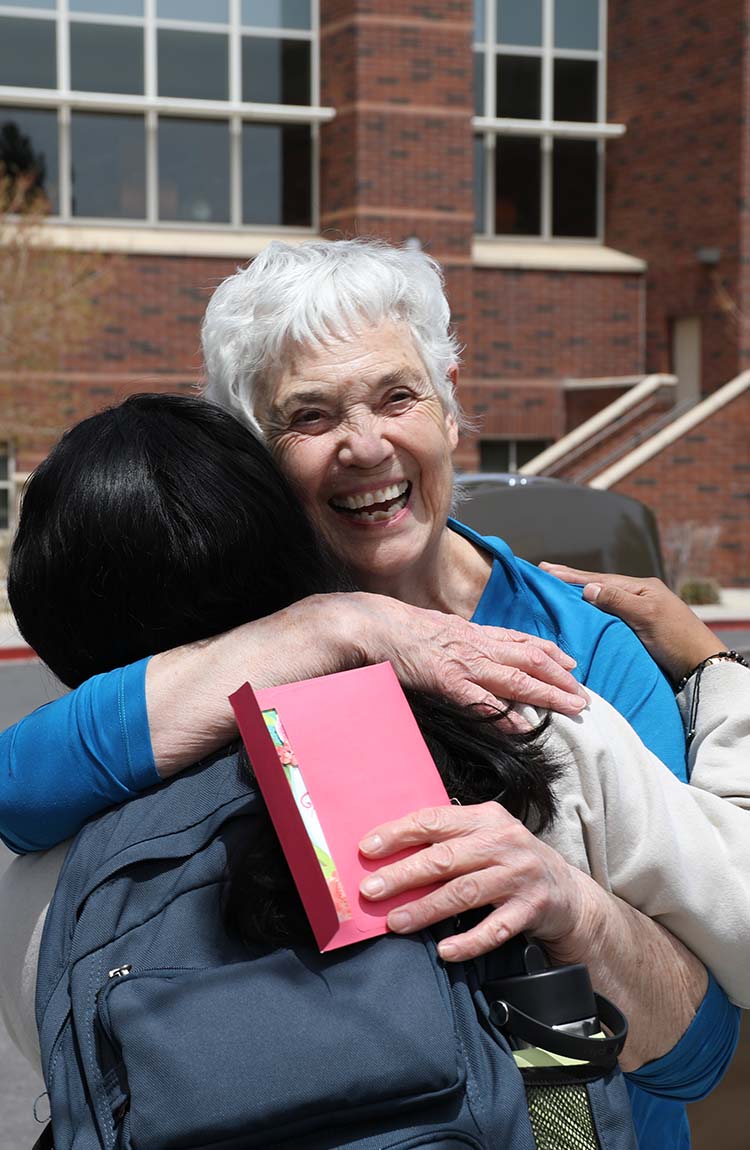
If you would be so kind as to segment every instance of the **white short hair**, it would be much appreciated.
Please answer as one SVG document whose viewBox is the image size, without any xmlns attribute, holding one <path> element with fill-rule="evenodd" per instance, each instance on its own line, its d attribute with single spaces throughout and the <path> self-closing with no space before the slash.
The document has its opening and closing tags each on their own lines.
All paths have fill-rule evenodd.
<svg viewBox="0 0 750 1150">
<path fill-rule="evenodd" d="M 461 418 L 449 372 L 459 361 L 458 343 L 450 325 L 450 313 L 440 266 L 420 249 L 394 247 L 380 241 L 359 239 L 336 241 L 314 240 L 295 245 L 274 241 L 251 262 L 221 283 L 209 303 L 202 326 L 202 340 L 205 368 L 204 397 L 226 408 L 259 433 L 254 413 L 255 399 L 263 385 L 295 351 L 317 347 L 388 319 L 406 324 L 446 413 Z"/>
</svg>

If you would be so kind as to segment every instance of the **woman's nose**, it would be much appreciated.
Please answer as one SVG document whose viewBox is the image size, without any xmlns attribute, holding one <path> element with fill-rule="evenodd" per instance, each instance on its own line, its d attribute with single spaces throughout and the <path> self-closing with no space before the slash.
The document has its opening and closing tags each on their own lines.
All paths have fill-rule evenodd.
<svg viewBox="0 0 750 1150">
<path fill-rule="evenodd" d="M 393 451 L 391 443 L 384 435 L 381 421 L 374 416 L 367 414 L 343 429 L 342 437 L 338 452 L 338 460 L 343 466 L 367 469 L 376 467 L 389 458 Z"/>
</svg>

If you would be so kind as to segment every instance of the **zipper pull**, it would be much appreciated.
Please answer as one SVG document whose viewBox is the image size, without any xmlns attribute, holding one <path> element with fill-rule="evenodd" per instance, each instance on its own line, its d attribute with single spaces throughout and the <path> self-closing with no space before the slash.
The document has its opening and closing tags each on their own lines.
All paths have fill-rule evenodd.
<svg viewBox="0 0 750 1150">
<path fill-rule="evenodd" d="M 108 972 L 108 978 L 113 979 L 123 977 L 129 974 L 132 970 L 132 964 L 124 964 L 113 969 Z"/>
</svg>

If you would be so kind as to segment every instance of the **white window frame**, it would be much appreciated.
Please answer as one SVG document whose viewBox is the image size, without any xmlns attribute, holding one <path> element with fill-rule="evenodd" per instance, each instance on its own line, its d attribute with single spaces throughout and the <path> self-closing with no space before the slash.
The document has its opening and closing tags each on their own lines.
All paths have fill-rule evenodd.
<svg viewBox="0 0 750 1150">
<path fill-rule="evenodd" d="M 15 460 L 14 446 L 12 440 L 0 440 L 0 456 L 5 455 L 7 459 L 7 479 L 0 478 L 0 490 L 8 491 L 8 522 L 7 526 L 0 525 L 0 537 L 6 537 L 14 530 L 15 524 L 16 507 Z"/>
<path fill-rule="evenodd" d="M 160 229 L 293 233 L 315 233 L 319 227 L 320 204 L 319 163 L 320 153 L 319 126 L 335 117 L 335 108 L 320 106 L 320 30 L 319 0 L 311 0 L 311 28 L 306 30 L 259 27 L 241 24 L 241 0 L 228 0 L 229 15 L 228 24 L 157 18 L 155 0 L 144 0 L 144 17 L 69 12 L 68 0 L 58 0 L 54 11 L 5 5 L 0 1 L 0 15 L 56 22 L 58 89 L 26 88 L 0 85 L 0 105 L 58 110 L 59 213 L 48 218 L 50 223 L 133 229 L 156 226 Z M 143 114 L 145 121 L 146 153 L 146 217 L 133 219 L 73 216 L 72 207 L 70 125 L 72 110 Z M 157 127 L 159 114 L 228 122 L 230 146 L 228 181 L 230 208 L 228 223 L 159 220 L 158 216 L 158 152 Z M 280 124 L 308 124 L 311 129 L 311 225 L 307 228 L 242 222 L 242 126 L 244 122 Z M 144 92 L 142 96 L 73 91 L 70 87 L 70 49 L 69 26 L 74 23 L 144 28 Z M 160 28 L 228 34 L 229 44 L 229 100 L 223 101 L 160 97 L 157 93 L 157 32 Z M 290 105 L 242 102 L 242 36 L 248 34 L 261 38 L 309 41 L 311 45 L 311 105 Z"/>
<path fill-rule="evenodd" d="M 506 238 L 518 242 L 602 244 L 604 236 L 604 169 L 606 140 L 621 137 L 625 131 L 625 125 L 606 122 L 607 0 L 599 0 L 599 41 L 597 51 L 554 48 L 554 0 L 542 0 L 542 44 L 538 47 L 512 45 L 496 42 L 496 0 L 484 0 L 484 41 L 474 41 L 473 52 L 482 55 L 484 70 L 484 108 L 496 108 L 496 76 L 495 61 L 498 54 L 534 57 L 542 60 L 542 114 L 539 120 L 473 116 L 474 133 L 483 137 L 484 189 L 484 226 L 475 233 L 480 237 Z M 540 233 L 530 235 L 495 233 L 495 150 L 499 136 L 540 137 L 542 154 L 540 189 Z M 555 237 L 552 232 L 552 185 L 553 143 L 556 138 L 597 141 L 597 208 L 596 235 L 592 237 Z M 598 65 L 597 120 L 590 122 L 557 121 L 553 120 L 553 61 L 558 58 L 594 60 Z"/>
</svg>

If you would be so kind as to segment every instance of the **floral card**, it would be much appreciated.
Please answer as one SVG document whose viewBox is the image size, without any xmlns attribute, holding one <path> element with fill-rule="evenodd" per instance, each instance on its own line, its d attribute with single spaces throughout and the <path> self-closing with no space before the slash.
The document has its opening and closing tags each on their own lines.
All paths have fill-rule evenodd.
<svg viewBox="0 0 750 1150">
<path fill-rule="evenodd" d="M 359 883 L 378 866 L 359 855 L 358 842 L 376 825 L 426 806 L 448 804 L 448 796 L 391 666 L 387 663 L 254 692 L 247 683 L 230 697 L 243 740 L 320 949 L 326 951 L 385 933 L 387 913 L 394 907 L 418 897 L 422 890 L 381 902 L 370 902 L 359 895 Z"/>
</svg>

